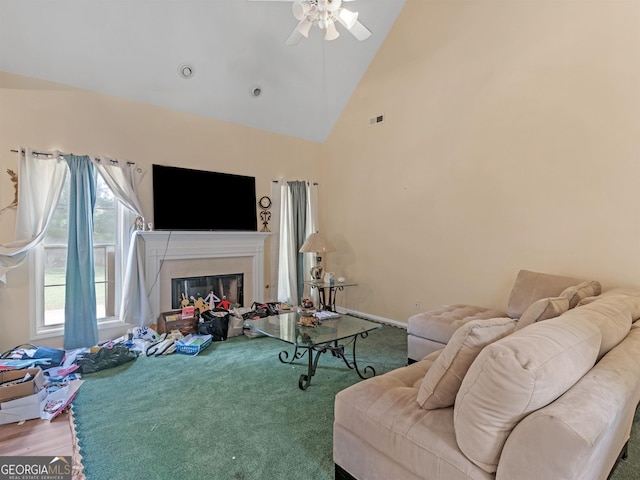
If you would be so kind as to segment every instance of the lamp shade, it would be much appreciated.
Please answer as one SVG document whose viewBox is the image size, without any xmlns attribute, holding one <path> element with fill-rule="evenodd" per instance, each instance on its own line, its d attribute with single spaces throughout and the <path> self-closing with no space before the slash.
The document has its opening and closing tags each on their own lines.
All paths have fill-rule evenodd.
<svg viewBox="0 0 640 480">
<path fill-rule="evenodd" d="M 310 3 L 306 2 L 293 2 L 292 8 L 294 16 L 297 20 L 301 20 L 306 17 L 311 9 Z"/>
<path fill-rule="evenodd" d="M 324 35 L 325 40 L 329 41 L 334 40 L 340 36 L 339 32 L 338 32 L 334 22 L 331 22 L 326 24 L 325 33 L 325 37 Z"/>
<path fill-rule="evenodd" d="M 317 231 L 309 236 L 301 247 L 299 252 L 306 253 L 312 252 L 319 253 L 330 252 L 335 251 L 335 247 Z"/>
</svg>

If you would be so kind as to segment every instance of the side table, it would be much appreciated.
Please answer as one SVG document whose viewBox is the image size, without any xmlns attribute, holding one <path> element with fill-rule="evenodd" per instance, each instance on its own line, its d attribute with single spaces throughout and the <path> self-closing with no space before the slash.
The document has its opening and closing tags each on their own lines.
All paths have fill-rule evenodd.
<svg viewBox="0 0 640 480">
<path fill-rule="evenodd" d="M 317 288 L 319 295 L 319 310 L 326 310 L 334 312 L 336 311 L 335 306 L 337 291 L 342 291 L 346 287 L 353 286 L 357 286 L 357 283 L 343 282 L 342 283 L 336 282 L 326 282 L 314 280 L 310 281 L 305 281 L 304 284 L 309 285 L 311 289 Z"/>
</svg>

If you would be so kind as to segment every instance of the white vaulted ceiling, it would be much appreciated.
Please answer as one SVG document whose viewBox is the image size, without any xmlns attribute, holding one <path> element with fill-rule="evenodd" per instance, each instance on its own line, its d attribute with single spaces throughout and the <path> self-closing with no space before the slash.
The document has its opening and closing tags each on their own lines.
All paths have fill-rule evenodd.
<svg viewBox="0 0 640 480">
<path fill-rule="evenodd" d="M 319 142 L 324 141 L 400 12 L 406 0 L 356 0 L 344 5 L 360 14 L 359 19 L 374 34 L 361 43 L 339 25 L 341 36 L 335 41 L 325 42 L 316 26 L 297 46 L 286 46 L 284 42 L 297 23 L 288 1 L 207 0 L 0 0 L 0 70 L 133 100 Z M 183 79 L 177 71 L 182 64 L 193 65 L 196 74 L 190 79 Z M 254 87 L 260 87 L 262 92 L 257 98 L 251 94 Z"/>
</svg>

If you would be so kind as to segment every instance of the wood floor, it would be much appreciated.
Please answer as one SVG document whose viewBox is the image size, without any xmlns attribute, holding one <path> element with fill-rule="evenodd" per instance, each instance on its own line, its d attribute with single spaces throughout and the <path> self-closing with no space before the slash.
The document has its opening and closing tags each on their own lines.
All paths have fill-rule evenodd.
<svg viewBox="0 0 640 480">
<path fill-rule="evenodd" d="M 79 480 L 84 478 L 81 469 L 79 453 L 77 451 L 75 440 L 75 434 L 72 424 L 72 413 L 67 410 L 51 421 L 39 419 L 28 420 L 22 424 L 15 423 L 0 425 L 0 456 L 66 456 L 73 457 L 74 463 L 73 478 Z"/>
<path fill-rule="evenodd" d="M 66 456 L 71 456 L 73 452 L 73 439 L 68 412 L 64 412 L 50 422 L 46 420 L 38 419 L 29 420 L 20 425 L 16 423 L 0 425 L 0 456 L 47 456 L 51 455 Z"/>
</svg>

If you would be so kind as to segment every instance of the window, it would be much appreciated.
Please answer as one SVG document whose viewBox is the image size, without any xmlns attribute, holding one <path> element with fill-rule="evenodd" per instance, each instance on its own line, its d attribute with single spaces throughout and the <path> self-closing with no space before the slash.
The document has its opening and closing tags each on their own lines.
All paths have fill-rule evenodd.
<svg viewBox="0 0 640 480">
<path fill-rule="evenodd" d="M 100 175 L 97 175 L 96 205 L 94 211 L 94 237 L 93 241 L 97 314 L 99 326 L 108 322 L 118 321 L 124 265 L 128 244 L 127 226 L 129 218 L 128 212 L 115 197 Z M 34 298 L 36 299 L 35 326 L 34 337 L 43 334 L 62 333 L 65 319 L 65 294 L 69 193 L 69 177 L 68 175 L 58 204 L 55 210 L 44 240 L 37 248 L 33 257 Z"/>
</svg>

